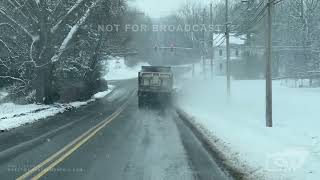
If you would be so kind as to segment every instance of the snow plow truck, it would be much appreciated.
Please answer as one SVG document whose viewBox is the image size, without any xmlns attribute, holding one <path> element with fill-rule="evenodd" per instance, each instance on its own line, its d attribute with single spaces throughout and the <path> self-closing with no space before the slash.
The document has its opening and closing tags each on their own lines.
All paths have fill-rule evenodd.
<svg viewBox="0 0 320 180">
<path fill-rule="evenodd" d="M 173 92 L 173 74 L 171 68 L 172 67 L 158 66 L 142 66 L 141 70 L 138 74 L 138 104 L 140 108 L 147 107 L 145 106 L 157 104 L 164 105 L 171 105 L 171 101 Z"/>
</svg>

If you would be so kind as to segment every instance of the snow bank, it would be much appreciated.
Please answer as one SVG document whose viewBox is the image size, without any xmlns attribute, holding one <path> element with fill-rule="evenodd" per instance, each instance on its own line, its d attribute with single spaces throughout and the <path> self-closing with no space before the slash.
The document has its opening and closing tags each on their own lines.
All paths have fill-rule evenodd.
<svg viewBox="0 0 320 180">
<path fill-rule="evenodd" d="M 261 80 L 251 81 L 232 81 L 232 95 L 229 101 L 226 95 L 226 81 L 224 77 L 205 81 L 204 78 L 198 78 L 185 80 L 179 86 L 183 90 L 180 95 L 178 104 L 185 111 L 196 118 L 196 122 L 209 131 L 211 136 L 221 140 L 216 143 L 232 164 L 248 174 L 251 174 L 251 179 L 297 179 L 318 180 L 320 176 L 320 123 L 319 119 L 320 115 L 319 107 L 320 97 L 320 89 L 302 88 L 291 88 L 282 86 L 280 81 L 274 81 L 274 128 L 265 128 L 265 82 Z"/>
<path fill-rule="evenodd" d="M 19 105 L 12 103 L 8 103 L 0 104 L 0 131 L 10 130 L 10 129 L 18 127 L 27 124 L 35 122 L 38 120 L 46 118 L 76 108 L 78 108 L 96 100 L 103 98 L 114 90 L 116 86 L 109 85 L 109 90 L 95 94 L 90 100 L 83 102 L 74 102 L 66 104 L 59 104 L 59 103 L 52 105 L 43 105 L 33 104 L 23 105 Z"/>
<path fill-rule="evenodd" d="M 111 85 L 109 85 L 109 89 L 107 91 L 99 92 L 94 95 L 93 96 L 94 99 L 99 99 L 103 98 L 114 90 L 115 86 Z"/>
<path fill-rule="evenodd" d="M 107 80 L 119 80 L 128 79 L 137 78 L 138 73 L 140 70 L 142 65 L 143 66 L 147 66 L 150 64 L 144 63 L 138 63 L 136 66 L 132 67 L 128 67 L 125 63 L 124 58 L 116 57 L 118 58 L 112 58 L 107 60 L 106 69 L 106 75 L 103 77 Z"/>
<path fill-rule="evenodd" d="M 7 130 L 26 124 L 31 123 L 39 119 L 45 118 L 56 114 L 61 113 L 66 109 L 59 105 L 52 106 L 44 105 L 28 104 L 30 105 L 19 105 L 11 103 L 0 104 L 0 131 Z"/>
</svg>

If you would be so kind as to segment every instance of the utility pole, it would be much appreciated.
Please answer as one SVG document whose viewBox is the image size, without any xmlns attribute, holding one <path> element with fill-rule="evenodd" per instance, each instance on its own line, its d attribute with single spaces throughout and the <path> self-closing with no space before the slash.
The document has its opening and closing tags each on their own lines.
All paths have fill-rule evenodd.
<svg viewBox="0 0 320 180">
<path fill-rule="evenodd" d="M 192 77 L 195 77 L 195 64 L 193 62 L 192 67 Z"/>
<path fill-rule="evenodd" d="M 301 2 L 301 17 L 303 20 L 304 16 L 304 0 L 301 0 L 300 4 Z"/>
<path fill-rule="evenodd" d="M 272 57 L 271 53 L 272 41 L 272 6 L 273 0 L 266 0 L 268 1 L 267 8 L 268 6 L 267 15 L 267 40 L 266 59 L 266 125 L 267 127 L 271 127 L 273 126 L 272 119 L 273 115 L 272 106 Z"/>
<path fill-rule="evenodd" d="M 213 32 L 210 32 L 210 55 L 211 59 L 210 64 L 211 75 L 211 79 L 213 79 L 213 55 L 214 51 L 213 46 Z M 210 25 L 213 25 L 213 8 L 212 10 L 213 6 L 211 2 L 210 5 Z"/>
<path fill-rule="evenodd" d="M 228 97 L 229 97 L 231 93 L 230 80 L 230 46 L 229 37 L 230 39 L 229 34 L 229 22 L 228 22 L 229 20 L 228 15 L 229 17 L 228 10 L 228 0 L 225 0 L 226 12 L 225 11 L 226 26 L 226 30 L 225 34 L 226 38 L 226 62 L 227 84 L 227 93 Z"/>
<path fill-rule="evenodd" d="M 203 71 L 204 77 L 206 80 L 206 56 L 205 58 L 206 52 L 205 54 L 206 48 L 205 34 L 205 30 L 202 30 L 202 38 L 203 48 L 202 46 L 203 50 L 202 49 L 203 53 L 202 55 L 203 67 Z M 205 20 L 206 10 L 204 7 L 203 11 L 202 24 L 205 25 Z"/>
</svg>

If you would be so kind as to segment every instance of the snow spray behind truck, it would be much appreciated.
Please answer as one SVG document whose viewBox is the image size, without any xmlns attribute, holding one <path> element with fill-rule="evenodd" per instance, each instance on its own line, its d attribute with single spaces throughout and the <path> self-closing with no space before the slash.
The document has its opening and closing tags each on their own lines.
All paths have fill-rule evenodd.
<svg viewBox="0 0 320 180">
<path fill-rule="evenodd" d="M 156 103 L 168 105 L 170 105 L 173 92 L 173 74 L 171 68 L 172 67 L 158 66 L 142 66 L 141 70 L 138 74 L 138 101 L 139 107 L 144 107 L 149 104 L 150 105 Z"/>
</svg>

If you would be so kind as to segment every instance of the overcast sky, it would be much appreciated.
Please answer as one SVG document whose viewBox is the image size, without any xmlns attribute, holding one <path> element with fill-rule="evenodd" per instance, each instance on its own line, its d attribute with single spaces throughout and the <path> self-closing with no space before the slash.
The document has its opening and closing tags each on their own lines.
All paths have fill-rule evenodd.
<svg viewBox="0 0 320 180">
<path fill-rule="evenodd" d="M 145 12 L 145 13 L 153 18 L 156 18 L 165 16 L 170 14 L 179 8 L 184 2 L 188 1 L 207 2 L 209 5 L 210 1 L 211 0 L 135 0 L 132 4 L 139 9 Z M 220 0 L 212 0 L 212 2 L 216 2 Z"/>
<path fill-rule="evenodd" d="M 148 15 L 152 17 L 152 18 L 156 18 L 168 15 L 178 9 L 180 5 L 182 5 L 185 0 L 136 0 L 133 4 L 134 6 L 143 11 Z"/>
</svg>

